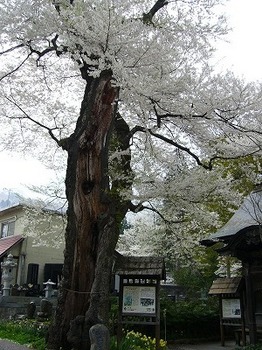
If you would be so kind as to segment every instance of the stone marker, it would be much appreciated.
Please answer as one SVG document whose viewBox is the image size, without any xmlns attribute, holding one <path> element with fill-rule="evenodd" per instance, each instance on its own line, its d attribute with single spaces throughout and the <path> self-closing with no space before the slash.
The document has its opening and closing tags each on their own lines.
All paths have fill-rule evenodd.
<svg viewBox="0 0 262 350">
<path fill-rule="evenodd" d="M 34 318 L 35 313 L 36 309 L 36 304 L 34 302 L 30 302 L 27 306 L 27 318 L 31 319 Z"/>
<path fill-rule="evenodd" d="M 89 333 L 90 338 L 91 346 L 90 350 L 109 350 L 110 344 L 110 340 L 109 331 L 107 327 L 105 325 L 101 324 L 96 324 L 90 328 Z"/>
<path fill-rule="evenodd" d="M 46 299 L 42 299 L 40 303 L 40 312 L 37 312 L 37 315 L 38 319 L 42 319 L 41 320 L 50 318 L 52 315 L 52 303 Z"/>
</svg>

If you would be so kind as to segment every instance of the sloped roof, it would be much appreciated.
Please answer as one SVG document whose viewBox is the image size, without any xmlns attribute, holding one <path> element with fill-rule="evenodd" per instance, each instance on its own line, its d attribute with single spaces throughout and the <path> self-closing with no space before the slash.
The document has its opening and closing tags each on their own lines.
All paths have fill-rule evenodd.
<svg viewBox="0 0 262 350">
<path fill-rule="evenodd" d="M 224 294 L 237 294 L 239 291 L 241 287 L 241 285 L 242 277 L 234 277 L 232 278 L 219 278 L 213 281 L 213 283 L 209 291 L 209 294 L 213 295 Z"/>
<path fill-rule="evenodd" d="M 144 256 L 124 256 L 119 254 L 116 261 L 114 269 L 116 274 L 121 275 L 125 275 L 154 276 L 158 276 L 162 279 L 165 279 L 165 267 L 164 258 L 160 257 Z"/>
<path fill-rule="evenodd" d="M 238 210 L 234 214 L 227 223 L 216 232 L 210 235 L 207 239 L 202 241 L 203 245 L 204 243 L 210 241 L 217 241 L 221 239 L 229 238 L 229 237 L 234 235 L 241 231 L 250 227 L 257 227 L 262 225 L 262 187 L 260 186 L 257 190 L 252 192 L 250 195 L 245 198 L 242 204 Z"/>
<path fill-rule="evenodd" d="M 39 209 L 39 211 L 46 212 L 50 214 L 61 215 L 65 215 L 65 213 L 63 209 L 56 209 L 43 206 L 43 207 L 40 206 L 36 204 L 34 205 L 33 203 L 29 203 L 23 202 L 25 203 L 20 202 L 22 203 L 15 204 L 6 208 L 0 209 L 0 217 L 7 215 L 12 215 L 18 211 L 20 211 L 23 209 Z"/>
<path fill-rule="evenodd" d="M 21 204 L 16 204 L 12 206 L 6 208 L 0 209 L 0 217 L 7 215 L 5 214 L 12 215 L 13 215 L 13 212 L 17 212 L 19 210 L 23 209 L 24 206 Z"/>
<path fill-rule="evenodd" d="M 2 238 L 0 240 L 0 258 L 4 255 L 12 248 L 16 245 L 23 241 L 25 239 L 20 235 L 15 235 L 17 236 L 13 236 Z"/>
</svg>

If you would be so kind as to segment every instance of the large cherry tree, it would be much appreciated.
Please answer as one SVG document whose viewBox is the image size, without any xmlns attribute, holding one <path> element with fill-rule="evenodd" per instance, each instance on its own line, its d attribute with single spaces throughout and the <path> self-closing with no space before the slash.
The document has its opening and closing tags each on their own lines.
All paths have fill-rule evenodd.
<svg viewBox="0 0 262 350">
<path fill-rule="evenodd" d="M 48 349 L 88 349 L 87 330 L 96 322 L 106 322 L 108 315 L 108 297 L 114 250 L 118 239 L 120 225 L 128 210 L 137 212 L 147 208 L 151 199 L 164 197 L 162 177 L 183 168 L 199 166 L 207 175 L 214 167 L 217 160 L 241 157 L 251 154 L 261 154 L 261 89 L 259 85 L 247 84 L 228 73 L 223 76 L 214 73 L 207 62 L 213 51 L 212 43 L 227 32 L 224 19 L 216 10 L 219 0 L 179 0 L 171 1 L 161 0 L 144 2 L 132 0 L 12 0 L 0 4 L 1 60 L 1 141 L 4 148 L 18 151 L 27 151 L 58 168 L 66 167 L 65 180 L 66 196 L 68 201 L 65 257 L 62 284 L 55 318 L 49 334 Z M 183 176 L 179 176 L 177 191 L 182 187 Z"/>
</svg>

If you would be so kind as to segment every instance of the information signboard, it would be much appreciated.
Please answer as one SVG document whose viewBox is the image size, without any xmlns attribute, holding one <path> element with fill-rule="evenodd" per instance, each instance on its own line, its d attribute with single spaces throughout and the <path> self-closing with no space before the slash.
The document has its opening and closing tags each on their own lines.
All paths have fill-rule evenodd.
<svg viewBox="0 0 262 350">
<path fill-rule="evenodd" d="M 156 287 L 152 286 L 123 286 L 123 300 L 122 311 L 123 313 L 150 314 L 156 314 Z"/>
<path fill-rule="evenodd" d="M 222 317 L 225 318 L 241 318 L 241 314 L 240 299 L 222 299 Z"/>
</svg>

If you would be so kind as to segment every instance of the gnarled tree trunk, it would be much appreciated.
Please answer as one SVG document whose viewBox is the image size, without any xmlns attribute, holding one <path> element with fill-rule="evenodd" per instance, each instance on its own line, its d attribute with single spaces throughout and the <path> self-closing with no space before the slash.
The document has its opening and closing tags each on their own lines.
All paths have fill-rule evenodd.
<svg viewBox="0 0 262 350">
<path fill-rule="evenodd" d="M 71 349 L 73 344 L 74 349 L 82 350 L 88 348 L 88 328 L 96 322 L 106 321 L 108 313 L 108 298 L 114 250 L 118 239 L 118 232 L 119 216 L 124 217 L 126 209 L 118 212 L 119 207 L 115 197 L 110 194 L 110 188 L 108 172 L 108 160 L 109 144 L 116 118 L 116 102 L 119 90 L 111 85 L 111 71 L 105 71 L 97 78 L 88 78 L 79 118 L 74 132 L 67 141 L 68 163 L 66 178 L 66 192 L 68 200 L 68 223 L 66 231 L 66 242 L 63 281 L 55 318 L 49 334 L 48 349 Z M 68 333 L 71 322 L 71 327 Z"/>
</svg>

